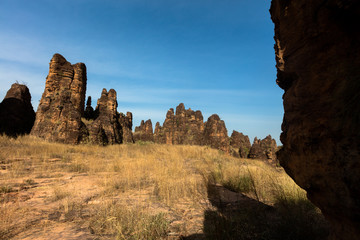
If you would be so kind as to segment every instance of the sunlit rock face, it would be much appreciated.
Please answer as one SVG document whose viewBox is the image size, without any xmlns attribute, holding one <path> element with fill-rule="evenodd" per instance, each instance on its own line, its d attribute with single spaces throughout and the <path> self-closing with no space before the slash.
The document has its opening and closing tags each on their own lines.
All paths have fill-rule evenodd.
<svg viewBox="0 0 360 240">
<path fill-rule="evenodd" d="M 210 116 L 205 124 L 204 134 L 203 138 L 204 140 L 204 144 L 216 149 L 219 149 L 227 153 L 231 152 L 230 151 L 230 143 L 229 138 L 227 134 L 227 130 L 224 121 L 220 119 L 220 117 L 216 114 L 214 114 Z"/>
<path fill-rule="evenodd" d="M 119 114 L 117 111 L 117 95 L 115 90 L 111 88 L 108 92 L 105 88 L 102 91 L 101 96 L 97 102 L 97 106 L 94 112 L 95 118 L 92 122 L 87 123 L 86 126 L 88 130 L 88 142 L 102 145 L 122 143 L 123 140 L 122 135 L 123 135 L 122 128 L 119 121 Z"/>
<path fill-rule="evenodd" d="M 82 63 L 78 63 L 73 65 L 67 61 L 64 57 L 59 54 L 55 54 L 50 62 L 50 66 L 49 73 L 46 79 L 45 89 L 36 113 L 36 119 L 31 134 L 48 140 L 75 144 L 80 142 L 81 140 L 84 125 L 81 120 L 84 109 L 85 96 L 87 79 L 86 76 L 86 66 Z"/>
<path fill-rule="evenodd" d="M 32 106 L 31 101 L 31 96 L 28 87 L 22 84 L 14 83 L 8 91 L 4 99 L 0 104 L 0 134 L 5 134 L 9 136 L 15 137 L 18 135 L 26 134 L 30 133 L 34 123 L 35 119 L 35 113 Z"/>
<path fill-rule="evenodd" d="M 203 141 L 203 137 L 204 125 L 202 113 L 199 111 L 194 111 L 190 109 L 185 109 L 184 103 L 180 103 L 176 108 L 175 114 L 173 108 L 169 109 L 162 127 L 157 123 L 155 127 L 154 137 L 156 143 L 177 144 L 202 145 Z"/>
<path fill-rule="evenodd" d="M 281 164 L 292 178 L 303 188 L 307 191 L 309 199 L 320 208 L 325 216 L 332 225 L 332 233 L 329 239 L 360 239 L 360 82 L 360 32 L 357 24 L 360 14 L 360 2 L 356 0 L 330 0 L 326 1 L 320 0 L 309 1 L 303 0 L 272 0 L 270 12 L 272 19 L 275 24 L 275 47 L 277 67 L 277 84 L 286 91 L 283 96 L 284 110 L 281 139 L 283 146 L 278 155 Z"/>
<path fill-rule="evenodd" d="M 135 142 L 138 141 L 147 141 L 154 142 L 154 136 L 153 131 L 152 122 L 149 118 L 147 121 L 142 120 L 140 126 L 136 127 L 135 126 L 134 138 Z"/>
<path fill-rule="evenodd" d="M 122 130 L 122 137 L 123 143 L 134 143 L 134 137 L 132 132 L 133 120 L 133 116 L 131 112 L 127 112 L 126 115 L 121 113 L 120 114 L 119 118 L 119 122 L 121 126 Z"/>
</svg>

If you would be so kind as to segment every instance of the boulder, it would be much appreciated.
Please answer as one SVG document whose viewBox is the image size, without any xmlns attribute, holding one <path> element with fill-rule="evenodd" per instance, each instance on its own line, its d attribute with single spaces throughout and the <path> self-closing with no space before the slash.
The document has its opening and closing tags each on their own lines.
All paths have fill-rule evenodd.
<svg viewBox="0 0 360 240">
<path fill-rule="evenodd" d="M 18 135 L 26 134 L 30 133 L 34 123 L 35 119 L 35 113 L 32 106 L 31 101 L 31 96 L 29 90 L 27 86 L 20 84 L 16 83 L 11 86 L 2 102 L 0 104 L 0 134 L 5 134 L 9 136 L 15 137 Z"/>
<path fill-rule="evenodd" d="M 231 150 L 234 156 L 237 157 L 243 158 L 247 158 L 251 147 L 251 144 L 248 136 L 234 130 L 231 135 L 230 140 L 230 144 Z"/>
<path fill-rule="evenodd" d="M 145 123 L 144 120 L 142 120 L 140 126 L 136 127 L 135 126 L 134 138 L 135 142 L 138 141 L 147 141 L 154 142 L 154 137 L 152 123 L 150 119 L 148 119 Z"/>
<path fill-rule="evenodd" d="M 255 137 L 253 144 L 250 149 L 250 151 L 248 157 L 252 159 L 258 159 L 267 160 L 269 163 L 276 164 L 276 155 L 277 147 L 276 140 L 272 139 L 271 135 L 268 135 L 267 137 L 261 140 Z"/>
<path fill-rule="evenodd" d="M 275 24 L 275 45 L 277 76 L 277 83 L 285 91 L 283 96 L 284 110 L 281 139 L 283 146 L 278 154 L 280 163 L 297 184 L 307 191 L 308 198 L 319 208 L 331 224 L 332 228 L 330 239 L 338 239 L 345 240 L 360 239 L 360 93 L 360 31 L 356 24 L 360 15 L 360 2 L 356 0 L 333 0 L 329 1 L 317 0 L 312 1 L 300 0 L 272 0 L 270 12 L 272 19 Z"/>
<path fill-rule="evenodd" d="M 49 73 L 46 79 L 45 89 L 36 113 L 36 119 L 30 134 L 52 141 L 75 144 L 79 143 L 82 139 L 84 131 L 84 125 L 81 120 L 84 110 L 85 95 L 87 78 L 86 77 L 86 67 L 84 63 L 79 63 L 72 65 L 65 58 L 59 54 L 55 54 L 50 62 L 50 66 Z"/>
<path fill-rule="evenodd" d="M 231 152 L 230 151 L 230 147 L 229 138 L 227 134 L 227 130 L 224 121 L 220 119 L 220 117 L 216 114 L 214 114 L 210 116 L 205 124 L 203 139 L 204 139 L 204 143 L 203 144 L 211 147 L 217 149 L 219 149 L 227 153 Z"/>
</svg>

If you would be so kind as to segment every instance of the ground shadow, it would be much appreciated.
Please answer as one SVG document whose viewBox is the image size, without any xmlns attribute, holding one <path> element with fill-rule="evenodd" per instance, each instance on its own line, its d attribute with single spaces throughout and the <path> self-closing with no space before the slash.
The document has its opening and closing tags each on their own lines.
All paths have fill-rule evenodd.
<svg viewBox="0 0 360 240">
<path fill-rule="evenodd" d="M 231 191 L 220 185 L 210 185 L 208 188 L 208 195 L 210 201 L 216 210 L 207 210 L 205 213 L 204 228 L 203 226 L 204 233 L 182 237 L 187 240 L 198 239 L 213 239 L 224 240 L 229 239 L 250 240 L 273 240 L 277 239 L 281 240 L 326 239 L 328 235 L 328 226 L 322 215 L 316 211 L 315 207 L 307 201 L 290 202 L 282 206 L 278 204 L 274 206 L 270 206 L 250 198 L 241 193 L 236 193 Z"/>
</svg>

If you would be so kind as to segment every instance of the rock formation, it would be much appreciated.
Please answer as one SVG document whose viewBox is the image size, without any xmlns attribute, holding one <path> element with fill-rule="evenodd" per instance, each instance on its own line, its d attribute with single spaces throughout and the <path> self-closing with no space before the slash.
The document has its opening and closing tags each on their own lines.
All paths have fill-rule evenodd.
<svg viewBox="0 0 360 240">
<path fill-rule="evenodd" d="M 18 135 L 30 133 L 34 123 L 35 119 L 35 113 L 32 106 L 31 101 L 31 96 L 29 90 L 27 86 L 16 83 L 11 86 L 4 99 L 0 104 L 0 134 L 4 133 L 9 136 L 13 136 L 14 137 Z"/>
<path fill-rule="evenodd" d="M 104 88 L 95 110 L 91 107 L 91 97 L 89 96 L 84 110 L 86 86 L 86 66 L 82 63 L 71 65 L 64 57 L 59 54 L 55 54 L 50 62 L 50 66 L 49 73 L 46 80 L 45 89 L 36 114 L 36 120 L 33 128 L 30 134 L 52 141 L 75 144 L 79 143 L 112 144 L 126 142 L 133 142 L 132 133 L 132 114 L 128 112 L 125 117 L 117 112 L 117 106 L 116 91 L 112 89 L 108 92 Z"/>
<path fill-rule="evenodd" d="M 116 92 L 114 89 L 110 89 L 108 93 L 106 89 L 103 89 L 100 98 L 98 99 L 97 106 L 95 110 L 95 114 L 96 118 L 91 122 L 86 124 L 87 129 L 89 134 L 88 139 L 89 143 L 95 143 L 104 145 L 111 144 L 122 143 L 122 128 L 119 121 L 119 115 L 117 111 L 117 101 Z"/>
<path fill-rule="evenodd" d="M 154 137 L 152 123 L 150 119 L 145 122 L 142 119 L 140 126 L 136 127 L 135 126 L 134 138 L 135 142 L 138 141 L 147 141 L 154 142 Z"/>
<path fill-rule="evenodd" d="M 236 157 L 245 158 L 247 158 L 251 147 L 251 144 L 248 136 L 238 132 L 234 130 L 231 135 L 230 140 L 230 145 L 232 154 Z"/>
<path fill-rule="evenodd" d="M 81 120 L 84 110 L 84 104 L 87 78 L 86 77 L 86 67 L 84 63 L 79 63 L 72 65 L 62 56 L 59 54 L 55 54 L 50 62 L 50 66 L 49 73 L 46 79 L 45 89 L 36 113 L 36 119 L 31 134 L 48 140 L 74 144 L 80 143 L 84 129 L 84 125 Z"/>
<path fill-rule="evenodd" d="M 134 139 L 132 131 L 133 121 L 133 116 L 131 112 L 127 112 L 125 116 L 123 113 L 120 113 L 119 120 L 119 122 L 121 126 L 123 135 L 122 134 L 123 143 L 134 143 Z"/>
<path fill-rule="evenodd" d="M 298 0 L 273 0 L 270 11 L 272 19 L 275 24 L 275 47 L 277 67 L 277 84 L 286 91 L 283 96 L 284 110 L 281 139 L 283 146 L 278 155 L 281 164 L 289 175 L 303 188 L 307 191 L 308 198 L 319 207 L 332 226 L 332 231 L 330 239 L 360 239 L 360 106 L 360 32 L 356 24 L 360 15 L 360 2 L 355 0 L 312 1 Z"/>
<path fill-rule="evenodd" d="M 202 145 L 203 139 L 203 134 L 204 126 L 202 113 L 199 111 L 194 111 L 190 109 L 185 109 L 184 103 L 180 103 L 176 108 L 176 112 L 174 115 L 174 110 L 172 107 L 167 113 L 166 118 L 164 122 L 162 127 L 157 123 L 155 127 L 155 131 L 154 136 L 156 143 L 177 144 Z"/>
<path fill-rule="evenodd" d="M 220 117 L 216 114 L 212 114 L 214 115 L 210 116 L 205 124 L 204 132 L 203 137 L 204 142 L 202 143 L 216 149 L 219 149 L 227 153 L 231 152 L 230 151 L 230 147 L 229 140 L 227 133 L 227 130 L 225 124 L 223 120 L 220 120 Z"/>
<path fill-rule="evenodd" d="M 250 151 L 248 157 L 254 159 L 261 159 L 266 160 L 270 163 L 275 164 L 276 162 L 276 154 L 277 148 L 276 141 L 270 136 L 272 135 L 268 135 L 267 137 L 261 140 L 255 137 L 253 144 L 250 149 Z"/>
<path fill-rule="evenodd" d="M 92 106 L 91 105 L 91 96 L 89 96 L 86 103 L 86 107 L 84 113 L 84 118 L 88 120 L 94 119 L 96 118 L 94 110 Z"/>
</svg>

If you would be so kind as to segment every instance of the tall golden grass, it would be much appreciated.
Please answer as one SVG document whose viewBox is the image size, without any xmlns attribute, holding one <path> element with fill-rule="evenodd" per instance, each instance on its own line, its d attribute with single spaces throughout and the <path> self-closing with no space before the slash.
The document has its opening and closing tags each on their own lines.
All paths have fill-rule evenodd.
<svg viewBox="0 0 360 240">
<path fill-rule="evenodd" d="M 7 168 L 0 174 L 0 189 L 4 189 L 0 196 L 0 200 L 6 196 L 5 189 L 11 189 L 17 180 L 25 178 L 35 179 L 46 178 L 58 178 L 67 173 L 83 173 L 91 177 L 100 189 L 96 197 L 103 200 L 95 207 L 90 209 L 90 216 L 84 217 L 82 221 L 88 221 L 94 234 L 107 233 L 125 239 L 131 236 L 145 236 L 149 239 L 162 238 L 167 230 L 166 215 L 145 206 L 138 207 L 134 202 L 134 206 L 119 207 L 120 203 L 105 200 L 119 192 L 138 191 L 145 191 L 151 200 L 166 206 L 173 207 L 182 200 L 192 201 L 195 206 L 208 198 L 208 184 L 220 184 L 234 191 L 242 192 L 249 197 L 269 205 L 275 205 L 280 200 L 293 199 L 301 201 L 307 201 L 305 192 L 296 185 L 285 173 L 280 167 L 276 169 L 264 162 L 257 160 L 240 159 L 229 156 L 220 151 L 206 147 L 182 145 L 162 145 L 150 143 L 114 145 L 110 146 L 82 145 L 69 145 L 57 143 L 51 143 L 32 136 L 21 136 L 16 139 L 0 135 L 0 163 Z M 16 215 L 25 210 L 21 206 L 10 208 L 3 199 L 0 208 L 0 235 L 6 236 L 17 223 L 12 221 L 10 215 L 16 221 Z M 69 206 L 87 206 L 83 200 L 76 200 L 76 194 L 59 186 L 54 185 L 49 201 L 63 201 L 61 205 L 63 210 L 69 212 Z M 127 217 L 129 222 L 135 224 L 137 218 L 157 222 L 160 233 L 153 229 L 144 235 L 139 234 L 141 227 L 137 226 L 130 227 L 127 223 Z M 64 200 L 71 199 L 71 204 L 64 205 Z M 142 222 L 141 226 L 148 226 L 149 222 Z M 109 221 L 108 216 L 113 216 Z"/>
</svg>

